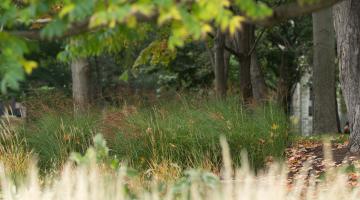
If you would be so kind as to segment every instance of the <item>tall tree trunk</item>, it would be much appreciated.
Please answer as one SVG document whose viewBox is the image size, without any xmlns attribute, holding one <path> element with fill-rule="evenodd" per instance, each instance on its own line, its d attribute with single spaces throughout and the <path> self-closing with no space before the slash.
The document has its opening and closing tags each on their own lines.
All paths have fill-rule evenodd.
<svg viewBox="0 0 360 200">
<path fill-rule="evenodd" d="M 334 15 L 335 27 L 337 38 L 337 47 L 339 60 L 340 74 L 340 79 L 345 101 L 346 103 L 351 132 L 349 145 L 351 153 L 360 153 L 360 11 L 360 0 L 346 0 L 334 6 Z"/>
<path fill-rule="evenodd" d="M 267 90 L 263 73 L 260 66 L 259 66 L 256 54 L 256 51 L 254 51 L 251 56 L 251 77 L 252 91 L 254 98 L 255 101 L 259 103 L 261 103 L 265 101 L 267 97 Z"/>
<path fill-rule="evenodd" d="M 240 85 L 241 95 L 244 101 L 247 102 L 251 101 L 251 100 L 253 96 L 252 92 L 251 77 L 251 69 L 250 71 L 251 63 L 251 56 L 249 55 L 251 48 L 253 44 L 254 26 L 249 24 L 244 24 L 241 31 L 239 31 L 236 35 L 234 39 L 234 45 L 238 53 L 238 57 L 240 77 Z"/>
<path fill-rule="evenodd" d="M 217 36 L 216 34 L 214 49 L 215 47 L 215 70 L 214 68 L 215 76 L 215 88 L 217 97 L 224 98 L 226 95 L 226 90 L 227 88 L 226 83 L 225 64 L 225 55 L 224 57 L 225 49 L 225 35 L 221 32 L 220 28 L 217 32 Z"/>
<path fill-rule="evenodd" d="M 76 113 L 85 111 L 88 107 L 90 103 L 90 86 L 89 88 L 91 75 L 90 72 L 90 66 L 87 59 L 83 58 L 77 58 L 79 59 L 75 59 L 71 62 L 72 78 L 72 87 L 73 91 L 74 109 Z"/>
<path fill-rule="evenodd" d="M 314 100 L 313 104 L 314 108 L 313 131 L 314 134 L 325 133 L 333 133 L 338 132 L 336 93 L 336 81 L 335 58 L 335 40 L 332 16 L 332 8 L 328 8 L 312 14 L 313 22 L 313 41 L 314 45 L 313 68 L 313 76 L 312 83 L 313 81 Z"/>
</svg>

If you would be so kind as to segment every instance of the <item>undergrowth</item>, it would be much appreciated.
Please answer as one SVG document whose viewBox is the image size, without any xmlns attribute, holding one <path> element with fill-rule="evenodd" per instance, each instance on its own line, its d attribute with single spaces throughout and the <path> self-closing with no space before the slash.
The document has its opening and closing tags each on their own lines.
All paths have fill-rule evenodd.
<svg viewBox="0 0 360 200">
<path fill-rule="evenodd" d="M 282 158 L 285 149 L 288 143 L 287 120 L 285 114 L 276 106 L 270 104 L 254 108 L 249 108 L 242 106 L 236 98 L 230 98 L 226 101 L 186 99 L 181 99 L 181 102 L 172 102 L 158 105 L 151 108 L 147 108 L 139 110 L 122 121 L 109 142 L 113 153 L 126 160 L 133 166 L 141 167 L 147 169 L 155 165 L 159 165 L 165 162 L 178 166 L 184 169 L 192 167 L 200 167 L 215 171 L 219 171 L 219 167 L 221 162 L 221 155 L 220 146 L 218 142 L 221 135 L 225 136 L 229 143 L 231 154 L 234 155 L 234 163 L 238 166 L 241 164 L 239 155 L 242 150 L 246 150 L 249 155 L 250 165 L 256 169 L 264 167 L 266 157 Z"/>
<path fill-rule="evenodd" d="M 179 176 L 184 169 L 191 168 L 202 168 L 220 174 L 222 160 L 219 139 L 222 134 L 228 141 L 235 166 L 241 166 L 240 151 L 247 150 L 250 166 L 256 170 L 262 168 L 268 158 L 275 159 L 282 159 L 286 148 L 289 143 L 288 127 L 287 118 L 280 108 L 272 104 L 254 107 L 243 106 L 237 98 L 232 98 L 222 101 L 200 98 L 181 97 L 176 100 L 159 102 L 155 105 L 150 107 L 133 106 L 127 105 L 120 107 L 107 108 L 101 111 L 94 108 L 91 114 L 75 115 L 68 112 L 69 108 L 51 108 L 52 103 L 46 103 L 41 107 L 56 109 L 47 113 L 37 112 L 23 125 L 13 133 L 22 141 L 20 145 L 24 152 L 31 152 L 38 160 L 38 164 L 42 172 L 47 172 L 60 169 L 64 164 L 72 151 L 83 153 L 92 143 L 93 134 L 102 133 L 107 140 L 110 148 L 110 154 L 115 156 L 120 160 L 127 162 L 129 166 L 142 171 L 145 177 L 153 178 L 160 175 L 164 179 L 170 179 Z"/>
</svg>

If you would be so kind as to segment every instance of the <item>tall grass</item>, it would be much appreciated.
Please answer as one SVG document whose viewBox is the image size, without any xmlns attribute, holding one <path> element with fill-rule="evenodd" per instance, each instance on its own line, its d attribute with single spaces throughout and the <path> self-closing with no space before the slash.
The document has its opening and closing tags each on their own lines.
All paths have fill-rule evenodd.
<svg viewBox="0 0 360 200">
<path fill-rule="evenodd" d="M 32 152 L 27 150 L 26 145 L 24 138 L 19 137 L 17 133 L 17 129 L 20 124 L 22 124 L 21 120 L 10 118 L 2 118 L 0 121 L 0 161 L 4 164 L 6 172 L 13 178 L 16 179 L 23 177 L 27 173 L 27 168 L 31 162 Z"/>
<path fill-rule="evenodd" d="M 74 151 L 84 153 L 91 143 L 91 139 L 96 132 L 97 123 L 98 121 L 96 116 L 92 115 L 75 116 L 67 114 L 48 114 L 50 115 L 45 115 L 38 120 L 31 123 L 30 127 L 25 127 L 22 132 L 22 137 L 26 140 L 28 148 L 33 151 L 38 158 L 40 170 L 49 170 L 56 169 L 64 164 L 69 156 L 70 153 Z"/>
<path fill-rule="evenodd" d="M 288 134 L 288 125 L 286 116 L 277 106 L 270 104 L 251 108 L 241 105 L 238 99 L 232 98 L 222 101 L 191 97 L 182 97 L 175 101 L 161 102 L 151 107 L 142 107 L 126 106 L 104 110 L 100 112 L 94 110 L 93 114 L 87 114 L 75 116 L 66 112 L 50 112 L 46 114 L 37 114 L 23 126 L 22 130 L 15 133 L 22 140 L 26 150 L 37 156 L 39 166 L 42 172 L 61 168 L 72 151 L 83 153 L 91 143 L 91 139 L 94 134 L 100 132 L 108 139 L 111 153 L 120 159 L 128 162 L 129 166 L 143 171 L 147 177 L 162 174 L 164 179 L 170 179 L 180 176 L 181 172 L 188 168 L 203 168 L 220 174 L 222 161 L 219 137 L 224 135 L 229 142 L 230 150 L 234 158 L 234 166 L 241 165 L 240 152 L 245 149 L 248 153 L 250 166 L 257 170 L 263 167 L 267 158 L 281 159 L 289 141 Z"/>
<path fill-rule="evenodd" d="M 231 200 L 261 200 L 265 199 L 274 200 L 330 200 L 341 199 L 354 200 L 359 198 L 360 194 L 359 187 L 350 187 L 347 183 L 347 176 L 339 171 L 335 172 L 324 181 L 316 184 L 314 177 L 311 177 L 307 183 L 302 179 L 298 179 L 297 183 L 290 187 L 287 183 L 287 172 L 285 168 L 280 165 L 273 165 L 267 172 L 259 174 L 256 177 L 249 168 L 245 159 L 241 168 L 234 169 L 233 171 L 229 151 L 226 144 L 223 141 L 224 170 L 224 175 L 222 180 L 208 172 L 198 171 L 194 170 L 188 171 L 187 175 L 178 180 L 162 185 L 157 182 L 153 182 L 151 187 L 149 188 L 139 183 L 135 179 L 128 176 L 124 167 L 117 171 L 110 172 L 105 170 L 100 166 L 95 164 L 78 166 L 74 166 L 70 164 L 66 165 L 59 176 L 49 179 L 44 180 L 38 177 L 35 165 L 30 168 L 28 179 L 21 184 L 15 184 L 7 176 L 1 167 L 0 174 L 2 199 L 7 200 L 21 199 L 22 200 L 31 199 L 44 200 L 63 199 L 61 200 L 105 199 L 109 200 L 114 199 L 120 200 L 131 199 L 147 200 L 166 199 L 218 200 L 222 199 Z"/>
<path fill-rule="evenodd" d="M 219 166 L 222 161 L 221 156 L 220 146 L 218 142 L 221 135 L 225 136 L 229 142 L 231 152 L 234 156 L 234 162 L 237 166 L 241 164 L 240 156 L 240 152 L 245 149 L 248 153 L 250 158 L 250 165 L 256 169 L 263 167 L 267 157 L 281 158 L 288 143 L 287 121 L 286 116 L 279 108 L 271 104 L 253 108 L 247 108 L 239 103 L 238 99 L 234 98 L 230 98 L 226 101 L 186 99 L 176 102 L 164 103 L 157 106 L 140 110 L 122 120 L 116 131 L 114 138 L 110 141 L 110 145 L 114 153 L 122 159 L 126 159 L 133 166 L 141 166 L 145 169 L 155 165 L 161 165 L 162 162 L 172 163 L 184 169 L 194 167 L 202 167 L 215 171 L 219 171 Z"/>
</svg>

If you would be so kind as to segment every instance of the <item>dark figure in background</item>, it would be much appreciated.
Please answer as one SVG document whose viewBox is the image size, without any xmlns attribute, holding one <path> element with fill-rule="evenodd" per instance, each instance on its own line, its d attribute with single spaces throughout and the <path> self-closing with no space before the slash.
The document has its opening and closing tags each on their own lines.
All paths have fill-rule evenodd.
<svg viewBox="0 0 360 200">
<path fill-rule="evenodd" d="M 16 102 L 15 99 L 12 99 L 11 102 L 11 106 L 10 104 L 11 109 L 9 111 L 9 115 L 12 115 L 20 118 L 21 117 L 22 117 L 21 109 L 20 107 L 20 103 Z"/>
<path fill-rule="evenodd" d="M 343 130 L 344 134 L 350 134 L 350 127 L 349 122 L 346 122 L 346 123 Z"/>
<path fill-rule="evenodd" d="M 0 103 L 0 116 L 8 115 L 17 117 L 19 118 L 24 117 L 25 113 L 24 112 L 23 114 L 24 110 L 23 106 L 14 99 L 12 99 L 10 103 L 11 104 L 5 105 L 1 100 Z"/>
<path fill-rule="evenodd" d="M 5 107 L 2 101 L 0 101 L 0 116 L 3 116 L 4 115 L 6 110 L 5 111 Z"/>
</svg>

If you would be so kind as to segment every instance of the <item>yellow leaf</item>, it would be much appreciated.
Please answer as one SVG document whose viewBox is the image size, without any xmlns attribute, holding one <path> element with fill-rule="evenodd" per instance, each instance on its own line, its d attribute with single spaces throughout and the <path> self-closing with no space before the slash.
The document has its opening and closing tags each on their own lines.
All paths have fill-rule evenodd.
<svg viewBox="0 0 360 200">
<path fill-rule="evenodd" d="M 279 127 L 280 126 L 275 123 L 273 123 L 271 127 L 272 130 L 275 130 L 279 128 Z"/>
<path fill-rule="evenodd" d="M 137 20 L 135 16 L 130 16 L 127 20 L 127 24 L 130 28 L 134 28 L 137 24 Z"/>
<path fill-rule="evenodd" d="M 222 3 L 223 6 L 225 7 L 229 7 L 230 5 L 230 1 L 228 0 L 223 0 Z"/>
<path fill-rule="evenodd" d="M 208 24 L 204 24 L 201 28 L 202 35 L 205 36 L 209 33 L 213 31 L 212 27 Z"/>
<path fill-rule="evenodd" d="M 62 18 L 67 14 L 71 12 L 71 11 L 75 9 L 75 4 L 70 4 L 65 6 L 61 9 L 61 10 L 59 14 L 60 17 Z"/>
<path fill-rule="evenodd" d="M 238 30 L 241 28 L 241 23 L 245 21 L 245 18 L 241 16 L 236 16 L 234 17 L 230 20 L 229 27 L 230 34 L 232 35 Z"/>
<path fill-rule="evenodd" d="M 116 25 L 116 20 L 114 19 L 112 19 L 109 24 L 109 28 L 114 28 Z"/>
<path fill-rule="evenodd" d="M 162 12 L 161 12 L 159 17 L 158 20 L 159 25 L 161 25 L 165 22 L 169 20 L 181 20 L 181 15 L 177 7 L 176 6 L 172 6 L 170 9 L 166 10 L 162 10 Z"/>
<path fill-rule="evenodd" d="M 24 60 L 26 61 L 22 61 L 22 64 L 26 73 L 28 74 L 32 74 L 31 73 L 33 70 L 34 69 L 38 67 L 38 64 L 34 61 L 28 61 Z"/>
</svg>

